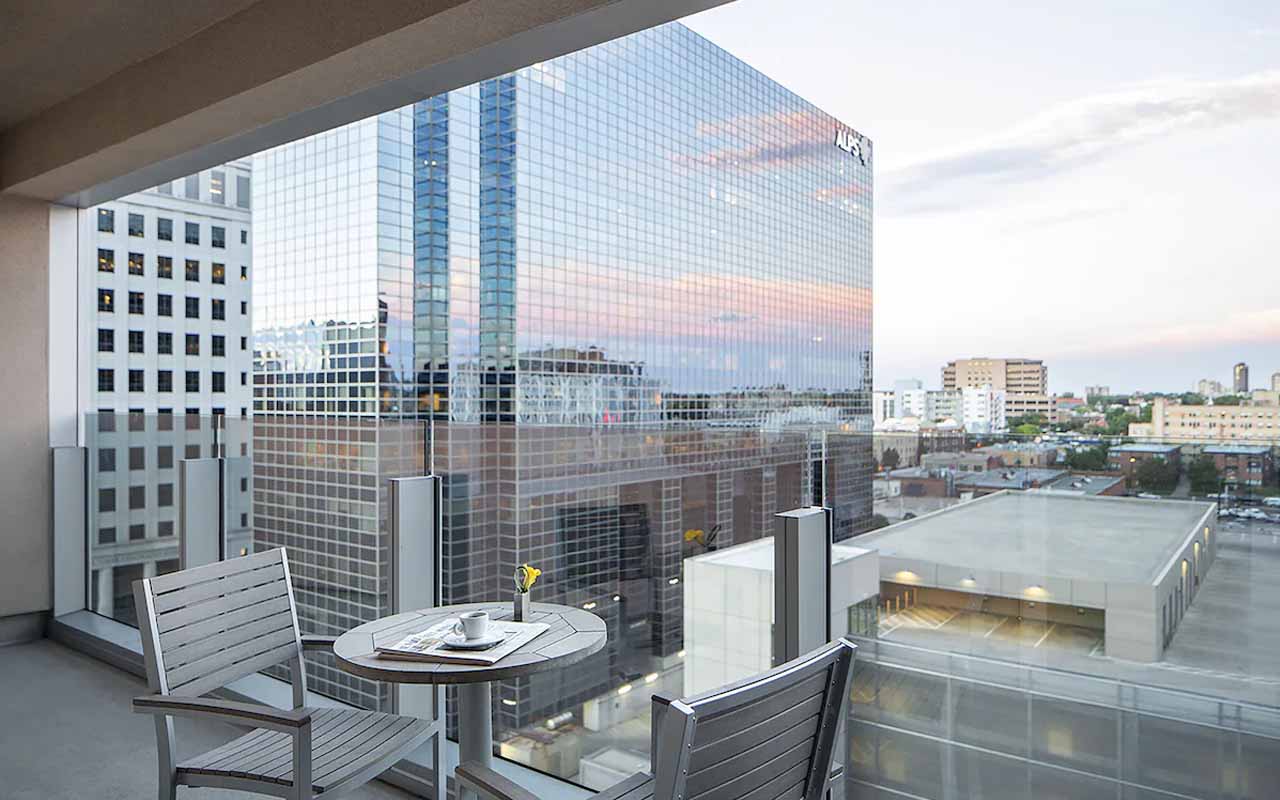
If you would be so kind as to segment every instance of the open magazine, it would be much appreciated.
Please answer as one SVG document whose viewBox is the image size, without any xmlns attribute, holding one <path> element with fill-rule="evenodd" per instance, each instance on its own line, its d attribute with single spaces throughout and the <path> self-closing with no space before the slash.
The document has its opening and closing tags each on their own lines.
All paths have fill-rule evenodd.
<svg viewBox="0 0 1280 800">
<path fill-rule="evenodd" d="M 489 620 L 488 631 L 505 633 L 505 638 L 490 648 L 483 650 L 468 650 L 452 649 L 444 644 L 444 637 L 452 633 L 458 618 L 449 618 L 423 631 L 408 635 L 392 645 L 379 645 L 375 648 L 379 657 L 406 660 L 478 665 L 486 666 L 494 664 L 517 650 L 547 630 L 549 626 L 544 623 L 524 623 Z"/>
</svg>

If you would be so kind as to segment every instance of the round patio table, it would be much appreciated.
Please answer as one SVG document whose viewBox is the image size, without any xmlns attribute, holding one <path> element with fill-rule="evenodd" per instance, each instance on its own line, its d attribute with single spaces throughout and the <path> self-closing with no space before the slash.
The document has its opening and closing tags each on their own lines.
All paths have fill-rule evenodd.
<svg viewBox="0 0 1280 800">
<path fill-rule="evenodd" d="M 600 650 L 608 637 L 603 619 L 582 609 L 556 604 L 533 603 L 527 622 L 548 623 L 550 629 L 491 666 L 412 661 L 378 657 L 376 647 L 394 644 L 405 636 L 467 611 L 486 610 L 494 621 L 510 621 L 514 615 L 512 601 L 454 605 L 413 611 L 382 618 L 357 627 L 339 637 L 333 647 L 338 666 L 349 673 L 374 680 L 406 684 L 458 685 L 459 753 L 461 762 L 475 761 L 487 767 L 491 765 L 493 743 L 491 682 L 561 668 L 578 662 Z M 463 795 L 465 799 L 474 796 L 470 790 Z"/>
</svg>

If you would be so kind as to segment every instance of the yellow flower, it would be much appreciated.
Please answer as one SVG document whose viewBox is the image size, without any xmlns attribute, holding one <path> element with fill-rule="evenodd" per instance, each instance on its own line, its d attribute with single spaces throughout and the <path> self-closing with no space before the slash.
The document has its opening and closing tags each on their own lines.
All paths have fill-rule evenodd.
<svg viewBox="0 0 1280 800">
<path fill-rule="evenodd" d="M 516 568 L 514 579 L 517 590 L 522 593 L 527 593 L 536 582 L 542 571 L 535 567 L 525 564 Z"/>
</svg>

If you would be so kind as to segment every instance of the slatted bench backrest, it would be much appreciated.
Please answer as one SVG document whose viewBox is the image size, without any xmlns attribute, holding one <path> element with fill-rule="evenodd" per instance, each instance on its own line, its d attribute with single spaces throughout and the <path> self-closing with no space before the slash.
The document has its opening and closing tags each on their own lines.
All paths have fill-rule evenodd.
<svg viewBox="0 0 1280 800">
<path fill-rule="evenodd" d="M 282 548 L 139 581 L 134 586 L 149 681 L 153 691 L 174 696 L 198 696 L 271 666 L 301 659 L 301 644 L 288 562 Z"/>
<path fill-rule="evenodd" d="M 655 698 L 655 796 L 684 800 L 819 800 L 825 791 L 839 720 L 846 706 L 855 645 L 840 640 L 755 677 L 704 694 L 673 702 Z"/>
</svg>

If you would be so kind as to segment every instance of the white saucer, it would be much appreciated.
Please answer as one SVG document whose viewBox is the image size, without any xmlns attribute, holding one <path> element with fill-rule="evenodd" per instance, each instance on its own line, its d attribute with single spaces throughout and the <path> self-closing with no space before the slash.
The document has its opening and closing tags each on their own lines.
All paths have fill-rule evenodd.
<svg viewBox="0 0 1280 800">
<path fill-rule="evenodd" d="M 505 640 L 507 634 L 500 632 L 489 633 L 482 637 L 472 639 L 468 639 L 463 636 L 455 634 L 446 634 L 442 639 L 442 643 L 446 648 L 460 650 L 480 650 L 487 649 Z"/>
</svg>

